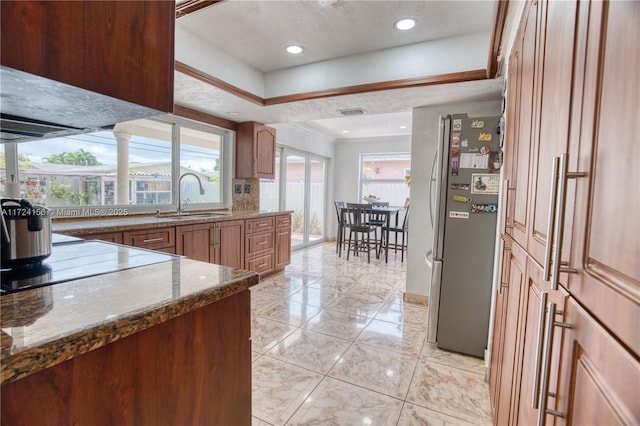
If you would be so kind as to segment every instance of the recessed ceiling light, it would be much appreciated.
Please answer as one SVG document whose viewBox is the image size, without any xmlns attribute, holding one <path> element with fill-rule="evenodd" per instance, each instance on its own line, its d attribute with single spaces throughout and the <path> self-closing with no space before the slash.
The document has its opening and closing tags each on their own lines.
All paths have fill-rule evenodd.
<svg viewBox="0 0 640 426">
<path fill-rule="evenodd" d="M 406 126 L 400 126 L 400 129 L 405 129 L 408 127 Z"/>
<path fill-rule="evenodd" d="M 402 18 L 394 23 L 394 28 L 398 29 L 399 30 L 408 30 L 412 28 L 416 25 L 416 20 L 412 18 Z"/>
<path fill-rule="evenodd" d="M 342 133 L 346 133 L 345 134 L 350 132 L 348 131 L 350 130 L 343 130 Z"/>
<path fill-rule="evenodd" d="M 242 115 L 238 112 L 231 111 L 231 112 L 226 113 L 231 116 L 238 116 Z"/>
<path fill-rule="evenodd" d="M 297 45 L 290 45 L 286 47 L 286 51 L 291 54 L 298 54 L 302 52 L 303 50 L 303 48 L 301 46 Z"/>
</svg>

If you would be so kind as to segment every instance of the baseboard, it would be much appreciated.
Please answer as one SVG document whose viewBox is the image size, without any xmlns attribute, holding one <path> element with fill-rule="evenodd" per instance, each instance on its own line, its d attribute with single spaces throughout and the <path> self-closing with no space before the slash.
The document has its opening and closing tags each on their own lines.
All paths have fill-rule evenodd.
<svg viewBox="0 0 640 426">
<path fill-rule="evenodd" d="M 428 308 L 429 296 L 423 295 L 419 295 L 405 292 L 403 295 L 403 299 L 405 302 L 423 306 Z"/>
</svg>

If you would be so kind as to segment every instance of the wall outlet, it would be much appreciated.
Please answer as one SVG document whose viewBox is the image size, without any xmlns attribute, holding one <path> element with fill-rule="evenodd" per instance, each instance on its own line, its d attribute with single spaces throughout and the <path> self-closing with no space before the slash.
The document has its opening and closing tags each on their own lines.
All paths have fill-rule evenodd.
<svg viewBox="0 0 640 426">
<path fill-rule="evenodd" d="M 238 183 L 234 185 L 234 193 L 237 194 L 241 194 L 242 192 L 242 184 Z"/>
<path fill-rule="evenodd" d="M 251 191 L 251 185 L 249 184 L 244 184 L 244 192 L 245 194 L 249 194 Z"/>
</svg>

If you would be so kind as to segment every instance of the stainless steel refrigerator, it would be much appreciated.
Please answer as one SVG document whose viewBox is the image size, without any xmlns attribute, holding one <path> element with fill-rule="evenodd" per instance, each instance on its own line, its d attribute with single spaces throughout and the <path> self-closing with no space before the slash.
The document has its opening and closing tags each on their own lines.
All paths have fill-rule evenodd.
<svg viewBox="0 0 640 426">
<path fill-rule="evenodd" d="M 432 264 L 432 271 L 428 339 L 440 348 L 475 356 L 482 357 L 487 346 L 489 325 L 499 182 L 500 154 L 499 117 L 468 117 L 464 115 L 441 116 L 440 144 L 432 167 L 431 204 L 430 214 L 434 229 L 433 250 L 427 255 Z"/>
</svg>

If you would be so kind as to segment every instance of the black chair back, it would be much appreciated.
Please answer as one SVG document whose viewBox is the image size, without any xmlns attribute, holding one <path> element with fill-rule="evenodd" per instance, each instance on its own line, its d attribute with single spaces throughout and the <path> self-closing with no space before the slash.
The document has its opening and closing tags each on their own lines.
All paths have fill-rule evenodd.
<svg viewBox="0 0 640 426">
<path fill-rule="evenodd" d="M 371 220 L 373 215 L 372 206 L 368 204 L 347 203 L 346 223 L 353 231 L 360 230 L 368 231 L 371 227 Z"/>
</svg>

